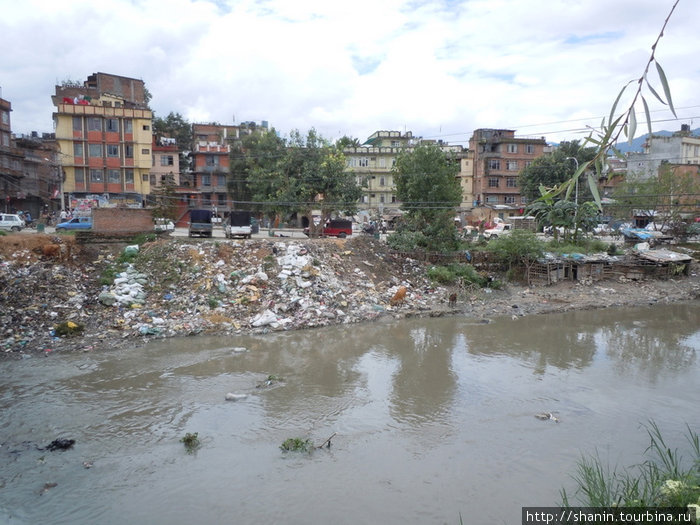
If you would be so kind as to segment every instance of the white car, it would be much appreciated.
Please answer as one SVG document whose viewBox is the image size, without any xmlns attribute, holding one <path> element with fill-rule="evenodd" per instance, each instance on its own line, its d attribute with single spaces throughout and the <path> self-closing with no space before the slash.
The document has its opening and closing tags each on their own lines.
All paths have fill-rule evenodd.
<svg viewBox="0 0 700 525">
<path fill-rule="evenodd" d="M 0 214 L 0 229 L 5 230 L 17 232 L 25 228 L 26 226 L 25 222 L 19 215 L 13 214 Z"/>
<path fill-rule="evenodd" d="M 158 232 L 170 232 L 174 231 L 175 227 L 173 221 L 169 219 L 163 218 L 153 218 L 154 226 L 154 230 Z"/>
</svg>

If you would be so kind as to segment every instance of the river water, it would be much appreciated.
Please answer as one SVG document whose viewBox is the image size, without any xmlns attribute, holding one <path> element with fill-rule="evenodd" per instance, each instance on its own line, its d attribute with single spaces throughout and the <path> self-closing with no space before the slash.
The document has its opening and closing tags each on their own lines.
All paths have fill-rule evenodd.
<svg viewBox="0 0 700 525">
<path fill-rule="evenodd" d="M 561 488 L 573 489 L 571 476 L 582 453 L 596 453 L 613 465 L 626 466 L 640 461 L 649 440 L 642 425 L 654 419 L 671 445 L 684 446 L 686 423 L 696 430 L 700 412 L 700 302 L 690 304 L 577 312 L 512 319 L 504 317 L 486 325 L 456 317 L 420 319 L 233 338 L 196 337 L 155 342 L 143 348 L 59 355 L 0 363 L 0 522 L 28 524 L 193 524 L 460 523 L 478 524 L 519 523 L 521 506 L 557 505 Z M 308 453 L 284 453 L 279 446 L 289 437 L 309 438 L 318 445 L 335 433 L 331 446 Z M 66 451 L 36 450 L 57 438 L 74 438 L 76 446 Z M 202 447 L 188 455 L 180 438 L 196 431 Z M 534 418 L 534 414 L 553 411 L 559 422 Z M 249 394 L 244 400 L 225 401 L 226 393 Z M 266 385 L 269 375 L 281 379 Z"/>
</svg>

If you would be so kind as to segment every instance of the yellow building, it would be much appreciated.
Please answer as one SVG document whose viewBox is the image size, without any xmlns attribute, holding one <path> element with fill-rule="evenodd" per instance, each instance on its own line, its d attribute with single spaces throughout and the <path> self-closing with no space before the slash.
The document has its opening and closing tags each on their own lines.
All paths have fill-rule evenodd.
<svg viewBox="0 0 700 525">
<path fill-rule="evenodd" d="M 85 211 L 92 207 L 110 207 L 117 206 L 142 207 L 146 196 L 151 192 L 149 173 L 152 165 L 152 112 L 147 106 L 145 84 L 140 80 L 99 73 L 89 76 L 82 86 L 74 85 L 56 86 L 56 93 L 52 98 L 56 111 L 54 115 L 57 142 L 64 174 L 63 193 L 65 206 Z"/>
</svg>

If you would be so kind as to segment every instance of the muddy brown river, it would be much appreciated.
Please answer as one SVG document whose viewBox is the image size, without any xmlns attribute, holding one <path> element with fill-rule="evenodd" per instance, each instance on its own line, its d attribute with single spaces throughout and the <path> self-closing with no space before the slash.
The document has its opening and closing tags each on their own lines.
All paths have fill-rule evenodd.
<svg viewBox="0 0 700 525">
<path fill-rule="evenodd" d="M 655 420 L 670 445 L 684 447 L 686 423 L 696 430 L 700 417 L 700 301 L 687 304 L 498 319 L 487 325 L 455 317 L 411 320 L 234 338 L 198 337 L 155 342 L 143 348 L 60 355 L 0 363 L 0 523 L 21 524 L 371 524 L 443 523 L 520 524 L 520 507 L 558 504 L 560 488 L 574 489 L 571 476 L 582 453 L 598 453 L 613 466 L 638 463 L 649 441 L 642 424 Z M 317 446 L 333 434 L 332 446 L 308 453 L 284 453 L 279 446 L 289 437 L 309 438 Z M 75 438 L 75 445 L 67 451 L 37 450 L 58 438 Z M 188 455 L 180 438 L 196 431 L 202 447 Z M 536 419 L 540 412 L 552 412 L 560 421 Z"/>
</svg>

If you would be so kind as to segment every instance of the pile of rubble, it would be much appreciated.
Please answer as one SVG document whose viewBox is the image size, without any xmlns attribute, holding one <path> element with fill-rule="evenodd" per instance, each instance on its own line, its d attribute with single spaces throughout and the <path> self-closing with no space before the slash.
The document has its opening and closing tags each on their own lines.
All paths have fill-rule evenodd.
<svg viewBox="0 0 700 525">
<path fill-rule="evenodd" d="M 124 251 L 113 253 L 101 251 L 88 260 L 73 249 L 71 259 L 46 258 L 38 248 L 20 250 L 0 259 L 0 300 L 5 306 L 0 316 L 0 354 L 22 354 L 79 348 L 87 350 L 120 342 L 132 344 L 134 338 L 163 337 L 204 333 L 234 334 L 296 329 L 371 320 L 384 315 L 402 316 L 447 308 L 447 291 L 430 283 L 421 264 L 409 259 L 396 259 L 386 255 L 385 246 L 370 237 L 353 240 L 273 241 L 262 240 L 207 242 L 178 239 L 166 239 L 127 248 L 131 262 L 120 263 Z M 80 337 L 58 338 L 54 331 L 56 324 L 69 321 L 79 323 L 86 328 Z M 401 285 L 408 290 L 402 304 L 391 305 L 390 300 Z M 106 283 L 104 277 L 109 269 L 115 277 Z"/>
</svg>

